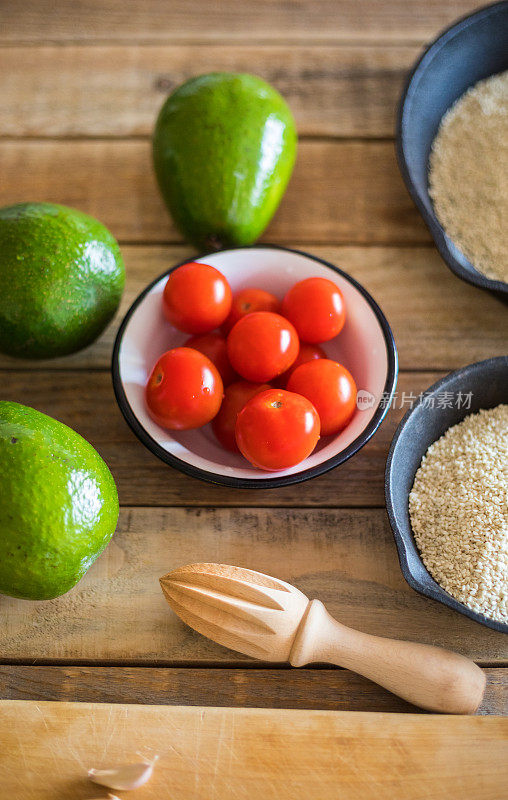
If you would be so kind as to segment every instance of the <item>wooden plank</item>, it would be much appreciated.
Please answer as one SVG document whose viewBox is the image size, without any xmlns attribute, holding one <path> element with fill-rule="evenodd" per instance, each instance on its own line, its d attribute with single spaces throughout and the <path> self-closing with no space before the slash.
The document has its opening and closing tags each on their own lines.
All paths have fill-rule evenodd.
<svg viewBox="0 0 508 800">
<path fill-rule="evenodd" d="M 77 800 L 91 797 L 92 787 L 86 777 L 87 769 L 135 760 L 139 750 L 160 755 L 150 782 L 136 794 L 141 798 L 179 797 L 188 800 L 214 799 L 243 800 L 261 796 L 269 800 L 336 800 L 420 800 L 424 797 L 444 797 L 451 800 L 473 797 L 477 800 L 501 800 L 508 778 L 508 720 L 500 717 L 472 717 L 291 710 L 242 709 L 5 701 L 0 706 L 2 723 L 0 749 L 2 786 L 7 796 L 22 800 L 60 800 L 71 796 Z"/>
<path fill-rule="evenodd" d="M 425 247 L 334 247 L 312 246 L 308 251 L 346 270 L 370 291 L 385 313 L 392 327 L 398 348 L 401 370 L 450 370 L 469 363 L 506 352 L 507 330 L 503 323 L 504 308 L 497 299 L 457 279 L 447 268 L 435 250 Z M 120 321 L 134 299 L 150 281 L 172 266 L 192 256 L 193 250 L 185 246 L 149 247 L 127 245 L 122 248 L 127 268 L 127 286 L 117 319 L 93 346 L 73 356 L 50 361 L 22 362 L 0 355 L 0 368 L 46 369 L 109 368 L 113 341 Z"/>
<path fill-rule="evenodd" d="M 79 432 L 97 448 L 111 468 L 118 487 L 121 503 L 125 505 L 256 506 L 384 506 L 384 469 L 388 448 L 396 426 L 413 399 L 443 373 L 408 373 L 400 376 L 398 398 L 378 433 L 358 454 L 337 469 L 305 483 L 281 488 L 276 491 L 255 489 L 247 490 L 229 489 L 193 479 L 166 465 L 144 448 L 125 423 L 115 402 L 109 375 L 102 373 L 72 372 L 15 372 L 4 373 L 2 398 L 31 405 L 60 420 Z"/>
<path fill-rule="evenodd" d="M 174 42 L 184 40 L 191 42 L 245 40 L 275 41 L 320 39 L 328 41 L 387 40 L 425 41 L 458 17 L 484 4 L 467 0 L 413 0 L 409 3 L 402 0 L 362 0 L 360 4 L 354 0 L 301 0 L 296 4 L 270 0 L 259 0 L 254 4 L 229 0 L 213 3 L 202 0 L 188 0 L 168 3 L 163 0 L 85 0 L 70 4 L 64 0 L 56 0 L 43 6 L 38 0 L 26 0 L 21 7 L 15 1 L 2 5 L 1 42 L 132 41 Z"/>
<path fill-rule="evenodd" d="M 411 713 L 423 712 L 368 680 L 347 670 L 322 668 L 290 670 L 280 669 L 166 668 L 130 667 L 46 666 L 0 665 L 0 698 L 12 700 L 63 701 L 153 704 L 303 709 Z M 477 713 L 481 715 L 508 715 L 508 668 L 485 668 L 484 672 L 487 679 L 486 691 Z"/>
<path fill-rule="evenodd" d="M 178 565 L 200 561 L 213 561 L 249 567 L 279 577 L 296 585 L 310 597 L 319 597 L 337 619 L 360 630 L 446 646 L 492 666 L 508 662 L 508 638 L 416 593 L 405 583 L 398 564 L 394 542 L 384 509 L 282 509 L 122 508 L 118 531 L 109 547 L 75 589 L 54 601 L 30 602 L 1 597 L 3 626 L 0 632 L 0 652 L 4 659 L 36 660 L 60 659 L 104 663 L 112 660 L 135 664 L 177 666 L 185 664 L 245 664 L 249 659 L 219 646 L 187 628 L 170 610 L 159 587 L 158 577 Z"/>
<path fill-rule="evenodd" d="M 395 162 L 394 148 L 392 142 L 366 141 L 311 141 L 301 141 L 294 175 L 280 208 L 265 235 L 265 240 L 384 244 L 429 242 L 430 237 L 403 184 Z M 77 207 L 99 218 L 120 241 L 171 242 L 181 240 L 163 206 L 156 186 L 151 161 L 151 148 L 148 141 L 128 140 L 115 141 L 99 140 L 55 141 L 18 140 L 3 142 L 0 151 L 0 206 L 28 199 L 58 202 Z"/>
<path fill-rule="evenodd" d="M 265 78 L 284 95 L 295 115 L 300 135 L 381 137 L 393 135 L 395 109 L 406 73 L 418 54 L 417 47 L 352 46 L 226 46 L 222 44 L 187 46 L 73 46 L 12 47 L 0 49 L 0 73 L 3 77 L 2 108 L 0 136 L 113 136 L 150 135 L 159 109 L 166 95 L 182 82 L 197 74 L 220 70 L 250 72 Z"/>
</svg>

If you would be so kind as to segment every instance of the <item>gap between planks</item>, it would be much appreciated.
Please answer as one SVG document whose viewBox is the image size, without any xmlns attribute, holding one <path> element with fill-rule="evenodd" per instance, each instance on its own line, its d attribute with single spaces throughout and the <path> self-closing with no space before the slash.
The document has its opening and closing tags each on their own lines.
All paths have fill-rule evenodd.
<svg viewBox="0 0 508 800">
<path fill-rule="evenodd" d="M 18 135 L 6 134 L 0 134 L 0 142 L 10 143 L 21 142 L 73 142 L 77 143 L 88 142 L 136 142 L 151 143 L 151 136 L 147 134 L 87 134 L 41 134 L 22 134 Z M 395 135 L 377 136 L 345 135 L 336 134 L 299 134 L 298 143 L 312 142 L 323 143 L 330 143 L 339 142 L 343 143 L 378 144 L 394 143 Z"/>
<path fill-rule="evenodd" d="M 307 47 L 311 48 L 336 47 L 352 49 L 370 47 L 397 48 L 426 46 L 430 40 L 430 36 L 404 36 L 389 38 L 374 35 L 370 38 L 359 38 L 351 39 L 338 37 L 332 38 L 310 36 L 305 38 L 284 36 L 267 39 L 242 37 L 232 38 L 228 41 L 227 46 L 254 47 L 264 50 L 274 47 Z M 72 47 L 89 48 L 123 48 L 127 47 L 144 48 L 181 46 L 194 48 L 205 47 L 221 49 L 225 46 L 218 38 L 202 36 L 198 39 L 193 38 L 143 39 L 123 39 L 115 40 L 98 37 L 89 40 L 76 38 L 61 40 L 47 36 L 44 41 L 19 38 L 4 41 L 0 40 L 0 50 L 16 49 L 22 47 L 38 49 L 48 46 L 63 49 Z"/>
<path fill-rule="evenodd" d="M 160 659 L 144 660 L 129 659 L 39 658 L 0 658 L 0 667 L 22 667 L 55 668 L 76 667 L 108 669 L 122 668 L 135 670 L 150 669 L 192 669 L 204 671 L 211 670 L 265 670 L 285 672 L 291 672 L 297 669 L 288 664 L 271 662 L 259 660 L 245 660 L 243 655 L 238 653 L 238 660 L 206 661 L 178 659 Z M 471 660 L 483 669 L 492 669 L 507 670 L 508 678 L 508 659 L 496 661 L 491 661 L 487 659 L 476 658 Z M 350 672 L 346 668 L 323 663 L 308 664 L 298 670 L 313 671 L 337 671 Z"/>
<path fill-rule="evenodd" d="M 185 705 L 225 706 L 270 708 L 305 708 L 338 710 L 425 713 L 359 675 L 339 668 L 313 667 L 296 670 L 288 668 L 244 667 L 229 668 L 222 666 L 206 668 L 178 667 L 85 667 L 72 664 L 65 666 L 0 666 L 0 698 L 12 700 L 37 700 Z M 478 715 L 507 714 L 508 670 L 497 667 L 485 669 L 487 685 Z"/>
</svg>

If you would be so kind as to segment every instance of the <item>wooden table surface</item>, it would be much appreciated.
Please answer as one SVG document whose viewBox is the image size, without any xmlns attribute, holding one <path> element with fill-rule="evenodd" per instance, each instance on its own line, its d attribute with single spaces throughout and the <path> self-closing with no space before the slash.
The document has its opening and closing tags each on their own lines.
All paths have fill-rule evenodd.
<svg viewBox="0 0 508 800">
<path fill-rule="evenodd" d="M 0 69 L 2 88 L 0 123 L 0 205 L 29 200 L 47 200 L 71 205 L 99 217 L 120 241 L 127 266 L 127 286 L 118 318 L 95 345 L 74 357 L 30 364 L 1 357 L 2 398 L 30 404 L 70 425 L 89 440 L 107 461 L 117 482 L 122 505 L 118 530 L 108 549 L 74 590 L 56 601 L 31 603 L 0 597 L 0 694 L 2 698 L 387 711 L 415 711 L 411 706 L 346 670 L 319 667 L 294 670 L 255 663 L 209 642 L 183 626 L 167 608 L 156 579 L 179 563 L 220 560 L 275 574 L 325 602 L 334 616 L 360 629 L 450 647 L 475 659 L 487 671 L 488 687 L 480 714 L 508 714 L 508 638 L 411 591 L 402 577 L 384 507 L 383 476 L 386 452 L 397 423 L 415 395 L 451 369 L 507 351 L 506 310 L 496 299 L 454 278 L 442 262 L 397 173 L 392 137 L 396 102 L 406 73 L 424 45 L 444 26 L 480 4 L 461 0 L 332 0 L 182 1 L 148 0 L 4 1 L 0 8 Z M 297 165 L 289 190 L 263 240 L 300 246 L 341 266 L 367 287 L 385 311 L 397 340 L 401 369 L 395 406 L 370 444 L 344 466 L 310 482 L 276 491 L 237 491 L 202 483 L 165 466 L 143 448 L 127 427 L 115 403 L 108 367 L 117 323 L 144 284 L 194 251 L 182 242 L 160 201 L 151 168 L 149 138 L 155 115 L 166 94 L 184 78 L 218 68 L 259 73 L 284 93 L 296 115 L 300 136 Z"/>
<path fill-rule="evenodd" d="M 106 797 L 106 790 L 92 784 L 86 779 L 87 769 L 138 760 L 136 752 L 159 757 L 149 783 L 132 793 L 136 800 L 250 800 L 261 797 L 266 800 L 435 800 L 505 800 L 508 775 L 507 718 L 326 711 L 188 707 L 160 705 L 14 701 L 1 701 L 0 754 L 1 786 L 5 800 L 87 800 Z"/>
</svg>

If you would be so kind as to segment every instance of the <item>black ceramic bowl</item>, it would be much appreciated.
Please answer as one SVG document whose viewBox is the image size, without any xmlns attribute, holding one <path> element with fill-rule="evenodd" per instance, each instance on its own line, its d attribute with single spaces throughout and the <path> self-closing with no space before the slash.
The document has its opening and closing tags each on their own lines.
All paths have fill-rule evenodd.
<svg viewBox="0 0 508 800">
<path fill-rule="evenodd" d="M 397 129 L 397 153 L 400 170 L 409 191 L 432 235 L 441 255 L 451 270 L 460 278 L 474 285 L 491 291 L 504 299 L 508 300 L 508 283 L 490 279 L 478 272 L 447 236 L 436 217 L 428 189 L 428 166 L 430 150 L 443 116 L 451 105 L 470 87 L 480 80 L 508 69 L 508 2 L 500 2 L 483 8 L 458 22 L 444 32 L 428 47 L 411 72 L 400 102 Z"/>
<path fill-rule="evenodd" d="M 433 385 L 424 393 L 424 397 L 433 397 L 437 406 L 444 392 L 449 392 L 447 398 L 453 397 L 452 407 L 431 408 L 432 400 L 425 402 L 421 399 L 403 418 L 392 441 L 387 461 L 385 477 L 385 492 L 388 515 L 395 539 L 402 572 L 409 585 L 421 594 L 438 601 L 491 628 L 508 633 L 508 624 L 491 620 L 471 610 L 448 594 L 431 576 L 423 564 L 413 536 L 409 517 L 408 500 L 416 472 L 423 456 L 431 444 L 444 434 L 448 428 L 460 422 L 469 414 L 508 402 L 508 355 L 479 362 L 453 372 Z M 462 404 L 456 402 L 460 392 L 462 397 Z M 467 396 L 471 392 L 471 400 L 469 409 Z"/>
<path fill-rule="evenodd" d="M 341 464 L 362 448 L 375 432 L 386 414 L 397 379 L 397 353 L 389 324 L 375 301 L 359 283 L 337 267 L 307 253 L 269 245 L 260 245 L 221 251 L 195 259 L 215 266 L 226 276 L 234 292 L 249 286 L 263 287 L 282 299 L 287 290 L 298 280 L 319 276 L 333 280 L 343 292 L 347 310 L 346 323 L 339 336 L 323 345 L 328 356 L 343 363 L 352 373 L 358 388 L 357 408 L 349 425 L 335 436 L 323 437 L 312 454 L 304 461 L 290 469 L 271 473 L 255 469 L 238 454 L 228 452 L 219 445 L 209 425 L 196 430 L 182 431 L 165 431 L 150 419 L 145 407 L 144 388 L 153 366 L 163 352 L 183 344 L 188 337 L 169 325 L 162 312 L 162 294 L 168 275 L 179 263 L 148 285 L 131 306 L 120 327 L 114 347 L 112 365 L 114 389 L 119 406 L 128 423 L 141 442 L 160 459 L 183 472 L 211 482 L 235 488 L 273 488 L 303 481 L 321 474 Z"/>
</svg>

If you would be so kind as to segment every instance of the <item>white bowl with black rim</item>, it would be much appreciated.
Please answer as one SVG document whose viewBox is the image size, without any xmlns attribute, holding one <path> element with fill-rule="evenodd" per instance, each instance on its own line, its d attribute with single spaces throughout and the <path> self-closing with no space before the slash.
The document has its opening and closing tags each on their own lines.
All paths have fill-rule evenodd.
<svg viewBox="0 0 508 800">
<path fill-rule="evenodd" d="M 267 472 L 252 467 L 241 455 L 228 452 L 217 441 L 209 425 L 199 429 L 186 431 L 168 431 L 158 426 L 147 413 L 144 396 L 145 385 L 156 361 L 165 351 L 182 345 L 188 337 L 171 326 L 165 319 L 162 309 L 162 294 L 169 274 L 182 264 L 177 264 L 149 284 L 133 302 L 118 331 L 112 356 L 112 375 L 116 399 L 127 422 L 140 441 L 161 460 L 184 473 L 214 483 L 236 488 L 272 488 L 300 482 L 322 474 L 344 462 L 360 450 L 373 435 L 386 415 L 396 385 L 398 368 L 397 353 L 392 332 L 385 316 L 370 294 L 352 277 L 337 267 L 305 252 L 271 245 L 260 245 L 219 251 L 193 259 L 213 266 L 224 274 L 234 292 L 252 286 L 263 288 L 281 298 L 295 282 L 312 277 L 322 277 L 334 281 L 344 294 L 347 313 L 346 323 L 340 335 L 324 345 L 327 356 L 343 364 L 353 374 L 358 390 L 357 408 L 350 423 L 343 431 L 332 437 L 323 437 L 314 451 L 307 459 L 294 467 L 276 472 Z"/>
</svg>

